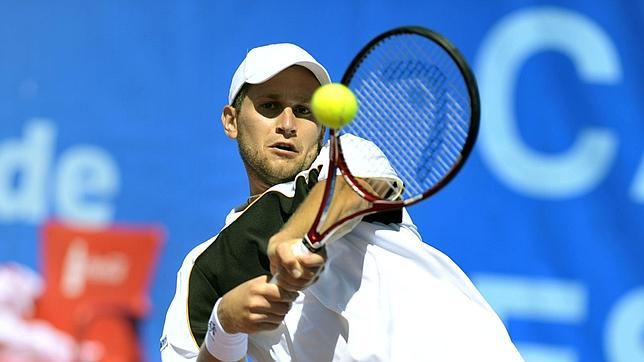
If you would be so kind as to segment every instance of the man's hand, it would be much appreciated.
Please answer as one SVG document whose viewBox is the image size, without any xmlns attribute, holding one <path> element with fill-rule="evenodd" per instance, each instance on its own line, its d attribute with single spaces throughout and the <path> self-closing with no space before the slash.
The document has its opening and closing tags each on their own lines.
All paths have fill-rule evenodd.
<svg viewBox="0 0 644 362">
<path fill-rule="evenodd" d="M 224 330 L 228 333 L 250 333 L 267 330 L 271 330 L 277 328 L 290 308 L 291 304 L 297 297 L 298 293 L 285 290 L 269 282 L 269 276 L 259 276 L 235 287 L 223 296 L 217 312 L 219 320 Z"/>
<path fill-rule="evenodd" d="M 272 274 L 277 277 L 277 283 L 280 287 L 293 292 L 301 290 L 305 288 L 317 280 L 318 275 L 322 269 L 326 260 L 326 254 L 323 249 L 317 253 L 308 253 L 301 255 L 295 255 L 292 248 L 303 240 L 299 239 L 281 239 L 279 232 L 269 240 L 268 250 L 267 250 Z"/>
<path fill-rule="evenodd" d="M 278 285 L 289 291 L 300 291 L 315 282 L 326 261 L 326 250 L 321 250 L 316 253 L 306 253 L 302 255 L 294 255 L 292 246 L 302 242 L 302 238 L 311 227 L 322 202 L 326 181 L 316 184 L 303 202 L 289 220 L 269 241 L 267 250 L 272 274 L 276 276 Z M 336 181 L 333 201 L 328 209 L 326 219 L 323 226 L 327 228 L 341 218 L 354 213 L 367 207 L 370 203 L 354 192 L 341 176 Z M 331 241 L 343 236 L 359 223 L 362 218 L 355 218 L 338 229 L 329 237 Z"/>
</svg>

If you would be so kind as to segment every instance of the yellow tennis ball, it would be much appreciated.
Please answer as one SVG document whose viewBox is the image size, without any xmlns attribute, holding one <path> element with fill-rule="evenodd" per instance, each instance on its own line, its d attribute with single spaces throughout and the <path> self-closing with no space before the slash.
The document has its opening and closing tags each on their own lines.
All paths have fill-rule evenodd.
<svg viewBox="0 0 644 362">
<path fill-rule="evenodd" d="M 356 115 L 358 110 L 358 104 L 355 96 L 351 90 L 343 84 L 337 83 L 331 83 L 319 87 L 314 93 L 312 97 L 311 103 L 313 114 L 318 122 L 327 127 L 338 129 L 351 122 Z"/>
</svg>

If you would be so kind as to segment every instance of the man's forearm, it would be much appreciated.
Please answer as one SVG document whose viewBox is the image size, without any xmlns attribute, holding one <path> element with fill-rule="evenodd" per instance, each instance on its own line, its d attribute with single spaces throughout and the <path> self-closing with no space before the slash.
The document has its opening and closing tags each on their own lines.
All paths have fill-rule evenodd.
<svg viewBox="0 0 644 362">
<path fill-rule="evenodd" d="M 310 229 L 321 205 L 323 195 L 326 181 L 315 185 L 309 194 L 288 221 L 282 228 L 272 239 L 287 239 L 302 238 Z M 332 202 L 329 208 L 321 230 L 325 230 L 336 222 L 342 218 L 367 207 L 369 203 L 354 192 L 342 177 L 337 177 Z"/>
</svg>

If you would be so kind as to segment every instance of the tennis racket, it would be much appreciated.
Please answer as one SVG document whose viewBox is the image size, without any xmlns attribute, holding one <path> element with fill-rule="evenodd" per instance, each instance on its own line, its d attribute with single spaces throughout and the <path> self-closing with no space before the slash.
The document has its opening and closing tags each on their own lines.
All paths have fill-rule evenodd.
<svg viewBox="0 0 644 362">
<path fill-rule="evenodd" d="M 479 96 L 475 78 L 461 53 L 446 39 L 437 33 L 422 27 L 401 27 L 385 32 L 372 40 L 355 56 L 341 81 L 355 93 L 360 109 L 354 121 L 341 129 L 331 129 L 329 138 L 330 158 L 326 185 L 321 206 L 311 228 L 295 252 L 299 254 L 307 251 L 316 252 L 325 245 L 330 236 L 344 224 L 359 216 L 406 207 L 426 199 L 441 190 L 455 177 L 466 161 L 474 145 L 479 128 L 480 110 Z M 322 230 L 333 196 L 336 178 L 339 172 L 354 192 L 369 202 L 369 207 L 339 219 Z M 388 192 L 374 192 L 374 188 L 365 185 L 361 180 L 377 179 L 381 189 L 384 181 Z"/>
</svg>

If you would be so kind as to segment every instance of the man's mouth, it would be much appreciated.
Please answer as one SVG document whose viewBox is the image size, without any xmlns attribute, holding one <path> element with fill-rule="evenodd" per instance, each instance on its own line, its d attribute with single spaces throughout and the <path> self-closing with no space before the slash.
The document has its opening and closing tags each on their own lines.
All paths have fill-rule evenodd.
<svg viewBox="0 0 644 362">
<path fill-rule="evenodd" d="M 298 152 L 295 146 L 291 144 L 282 142 L 278 142 L 270 146 L 270 148 L 288 152 L 292 152 L 296 153 Z"/>
</svg>

